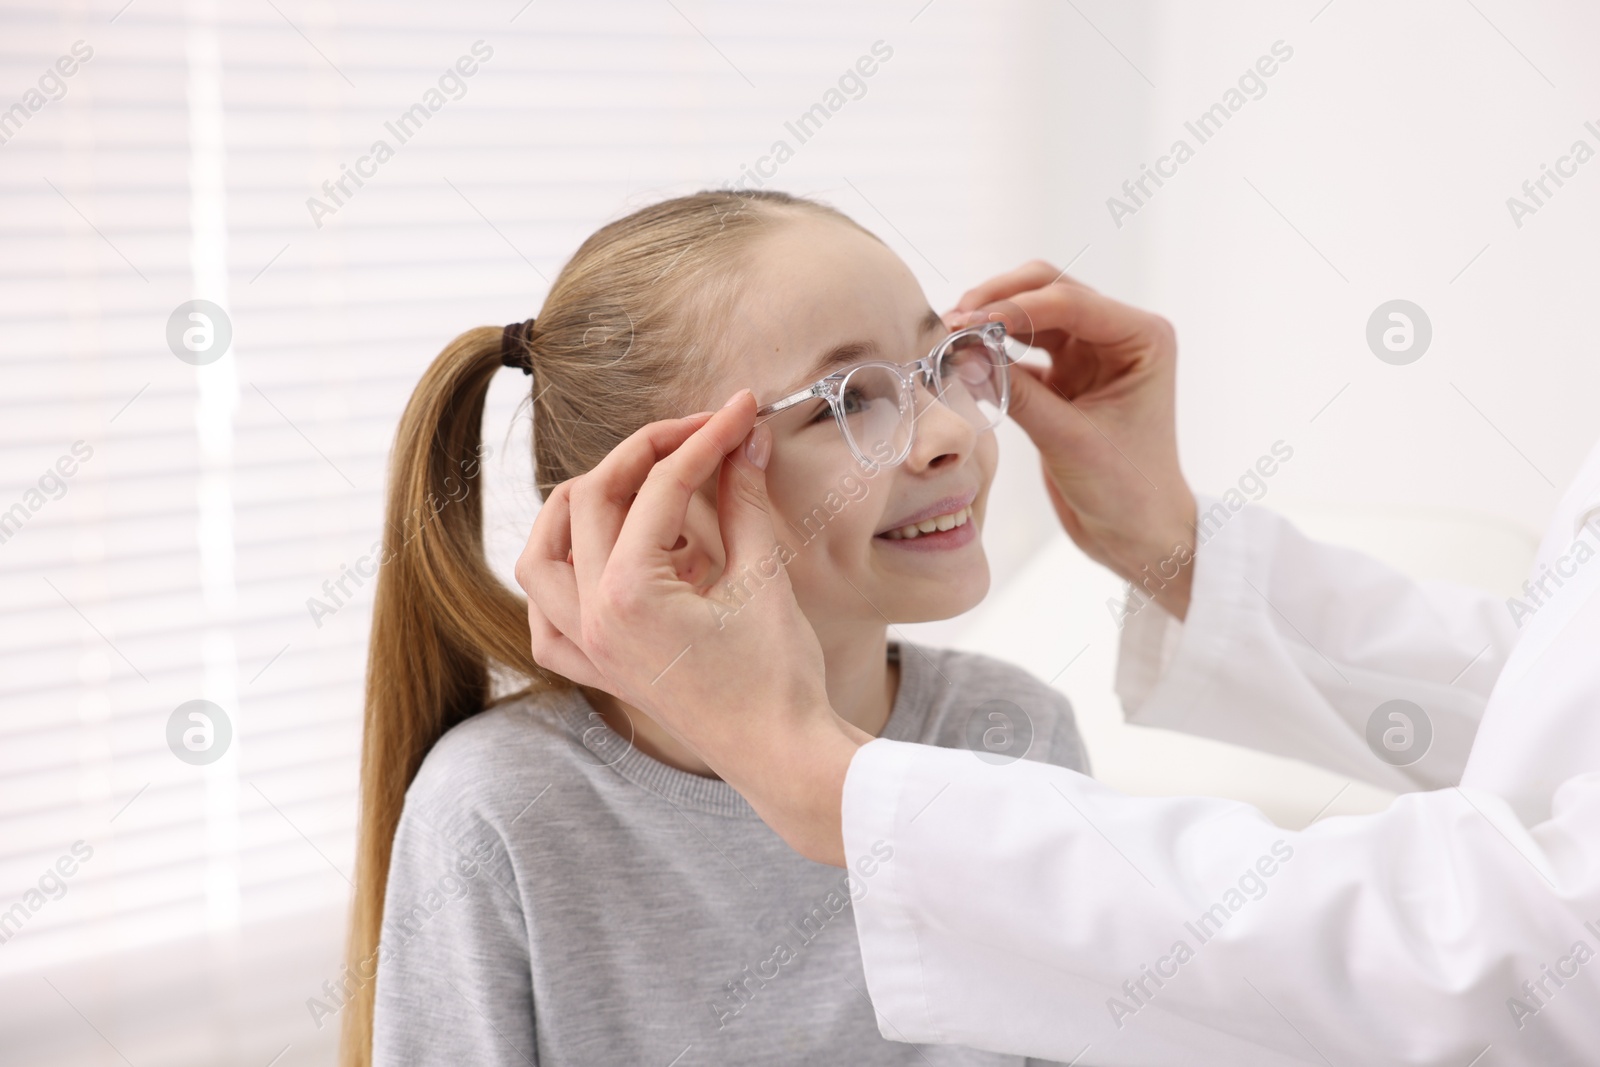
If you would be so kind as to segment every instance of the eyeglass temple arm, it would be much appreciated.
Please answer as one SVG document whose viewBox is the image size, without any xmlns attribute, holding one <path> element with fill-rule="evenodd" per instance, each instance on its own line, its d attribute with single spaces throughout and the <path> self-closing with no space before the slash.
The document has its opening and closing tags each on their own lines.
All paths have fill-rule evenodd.
<svg viewBox="0 0 1600 1067">
<path fill-rule="evenodd" d="M 758 417 L 772 415 L 811 399 L 828 399 L 827 383 L 830 379 L 825 379 L 786 396 L 770 404 L 760 407 L 756 413 Z"/>
</svg>

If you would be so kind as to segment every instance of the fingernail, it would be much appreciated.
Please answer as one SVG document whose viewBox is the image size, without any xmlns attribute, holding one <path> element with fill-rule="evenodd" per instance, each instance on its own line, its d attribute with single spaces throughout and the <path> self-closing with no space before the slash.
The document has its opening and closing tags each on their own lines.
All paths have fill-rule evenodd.
<svg viewBox="0 0 1600 1067">
<path fill-rule="evenodd" d="M 751 431 L 745 446 L 745 454 L 748 461 L 758 469 L 764 470 L 770 458 L 772 439 L 771 430 L 764 424 L 759 424 Z"/>
<path fill-rule="evenodd" d="M 734 394 L 724 403 L 723 408 L 730 406 L 739 400 L 743 396 L 752 392 L 747 388 L 740 390 Z"/>
</svg>

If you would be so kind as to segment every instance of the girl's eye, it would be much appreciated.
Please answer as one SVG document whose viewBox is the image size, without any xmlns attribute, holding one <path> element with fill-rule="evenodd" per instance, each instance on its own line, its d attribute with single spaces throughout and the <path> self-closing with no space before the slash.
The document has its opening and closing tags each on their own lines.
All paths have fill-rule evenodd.
<svg viewBox="0 0 1600 1067">
<path fill-rule="evenodd" d="M 840 400 L 843 411 L 846 416 L 858 414 L 865 408 L 868 402 L 861 390 L 857 389 L 845 389 L 840 396 Z"/>
</svg>

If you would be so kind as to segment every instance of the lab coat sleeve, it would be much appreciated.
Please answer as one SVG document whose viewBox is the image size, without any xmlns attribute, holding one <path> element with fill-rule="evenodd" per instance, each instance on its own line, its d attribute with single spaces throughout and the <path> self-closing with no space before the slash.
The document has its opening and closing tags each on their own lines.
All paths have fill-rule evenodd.
<svg viewBox="0 0 1600 1067">
<path fill-rule="evenodd" d="M 1310 762 L 1400 792 L 1458 784 L 1490 690 L 1510 653 L 1518 628 L 1506 601 L 1480 590 L 1440 583 L 1419 583 L 1367 555 L 1309 540 L 1284 518 L 1247 504 L 1236 513 L 1215 498 L 1198 498 L 1201 539 L 1194 563 L 1192 598 L 1185 622 L 1132 591 L 1122 621 L 1116 687 L 1129 722 L 1196 734 Z M 1403 729 L 1389 734 L 1389 760 L 1375 754 L 1391 724 Z M 1409 737 L 1391 710 L 1414 720 Z M 1379 726 L 1369 744 L 1368 723 L 1377 714 Z"/>
<path fill-rule="evenodd" d="M 842 794 L 845 858 L 892 852 L 854 909 L 867 983 L 885 1037 L 903 1041 L 959 1044 L 1089 1066 L 1336 1064 L 1549 1065 L 1594 1062 L 1600 1031 L 1600 773 L 1578 776 L 1556 791 L 1551 819 L 1526 828 L 1498 796 L 1465 787 L 1404 794 L 1379 815 L 1329 818 L 1299 832 L 1280 829 L 1248 805 L 1215 798 L 1128 798 L 1072 770 L 1026 760 L 995 767 L 969 753 L 877 739 L 857 750 Z"/>
</svg>

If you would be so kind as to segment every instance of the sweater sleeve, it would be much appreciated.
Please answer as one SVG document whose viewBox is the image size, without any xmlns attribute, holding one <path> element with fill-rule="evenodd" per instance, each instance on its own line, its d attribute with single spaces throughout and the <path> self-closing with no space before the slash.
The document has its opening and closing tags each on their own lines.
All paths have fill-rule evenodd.
<svg viewBox="0 0 1600 1067">
<path fill-rule="evenodd" d="M 1055 717 L 1052 725 L 1047 760 L 1054 764 L 1076 770 L 1086 775 L 1093 775 L 1089 755 L 1077 725 L 1074 709 L 1069 699 L 1063 694 L 1052 689 L 1050 695 Z"/>
<path fill-rule="evenodd" d="M 373 1045 L 375 1067 L 428 1064 L 471 1064 L 483 1067 L 523 1067 L 537 1063 L 529 949 L 524 915 L 504 840 L 492 826 L 469 811 L 422 814 L 410 793 L 396 834 L 387 884 L 377 975 Z"/>
</svg>

